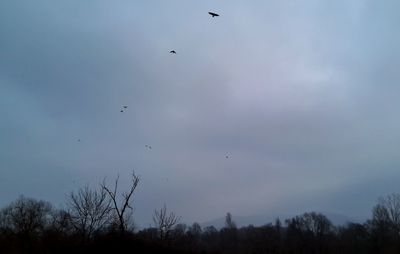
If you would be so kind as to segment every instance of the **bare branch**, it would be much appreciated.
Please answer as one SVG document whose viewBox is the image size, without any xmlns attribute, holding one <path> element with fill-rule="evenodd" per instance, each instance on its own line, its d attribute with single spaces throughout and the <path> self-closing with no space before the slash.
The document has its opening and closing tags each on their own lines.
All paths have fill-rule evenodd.
<svg viewBox="0 0 400 254">
<path fill-rule="evenodd" d="M 87 185 L 84 187 L 79 189 L 77 193 L 71 192 L 69 195 L 68 205 L 69 207 L 69 212 L 71 216 L 71 222 L 74 228 L 79 232 L 89 238 L 90 238 L 95 231 L 100 230 L 107 226 L 110 223 L 111 201 L 107 196 L 107 192 L 102 187 L 98 190 L 92 189 Z"/>
<path fill-rule="evenodd" d="M 112 208 L 115 212 L 117 219 L 118 227 L 121 233 L 123 233 L 126 231 L 128 222 L 132 216 L 132 213 L 127 213 L 127 209 L 133 212 L 133 207 L 131 206 L 133 194 L 137 187 L 140 181 L 140 177 L 136 175 L 134 171 L 132 173 L 132 181 L 131 186 L 129 191 L 121 194 L 122 201 L 120 205 L 118 205 L 118 194 L 117 196 L 119 176 L 118 175 L 116 179 L 114 185 L 114 190 L 112 191 L 107 187 L 104 180 L 101 186 L 103 188 L 110 198 L 112 203 Z"/>
<path fill-rule="evenodd" d="M 176 213 L 170 212 L 168 215 L 166 204 L 164 204 L 164 206 L 159 210 L 155 210 L 154 213 L 153 217 L 153 221 L 156 227 L 158 228 L 160 236 L 160 239 L 163 240 L 167 239 L 170 232 L 175 225 L 180 221 L 180 217 L 175 214 Z"/>
</svg>

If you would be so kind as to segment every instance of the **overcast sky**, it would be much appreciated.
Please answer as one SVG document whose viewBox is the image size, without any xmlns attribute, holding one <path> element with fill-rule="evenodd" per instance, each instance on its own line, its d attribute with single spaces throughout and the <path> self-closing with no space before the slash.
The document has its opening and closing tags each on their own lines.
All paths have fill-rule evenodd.
<svg viewBox="0 0 400 254">
<path fill-rule="evenodd" d="M 400 70 L 399 1 L 352 0 L 330 1 L 203 0 L 199 1 L 178 0 L 108 1 L 1 0 L 0 9 L 0 205 L 4 206 L 22 194 L 64 206 L 66 194 L 86 184 L 96 186 L 104 177 L 111 182 L 119 173 L 122 188 L 128 187 L 130 171 L 134 170 L 142 178 L 134 200 L 136 220 L 139 225 L 148 226 L 153 210 L 165 204 L 186 222 L 205 221 L 223 216 L 227 212 L 242 216 L 269 213 L 291 213 L 315 210 L 344 214 L 354 217 L 366 217 L 379 196 L 400 191 Z M 221 17 L 211 18 L 208 11 L 218 12 Z M 119 112 L 123 104 L 128 106 L 124 113 Z"/>
</svg>

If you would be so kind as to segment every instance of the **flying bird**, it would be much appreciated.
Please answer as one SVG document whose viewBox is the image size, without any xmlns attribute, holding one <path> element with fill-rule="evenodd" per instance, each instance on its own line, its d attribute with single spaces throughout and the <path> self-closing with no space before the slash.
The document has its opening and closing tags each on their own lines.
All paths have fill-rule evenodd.
<svg viewBox="0 0 400 254">
<path fill-rule="evenodd" d="M 227 155 L 224 157 L 227 159 L 230 157 Z"/>
<path fill-rule="evenodd" d="M 170 53 L 173 54 L 177 54 L 175 50 L 171 50 Z"/>
<path fill-rule="evenodd" d="M 125 111 L 121 110 L 119 111 L 122 113 Z"/>
<path fill-rule="evenodd" d="M 149 149 L 152 149 L 152 146 L 146 144 L 145 147 Z"/>
<path fill-rule="evenodd" d="M 126 109 L 129 107 L 125 105 L 124 104 L 123 108 Z"/>
<path fill-rule="evenodd" d="M 213 12 L 209 12 L 207 13 L 213 17 L 217 17 L 221 15 L 218 14 Z"/>
</svg>

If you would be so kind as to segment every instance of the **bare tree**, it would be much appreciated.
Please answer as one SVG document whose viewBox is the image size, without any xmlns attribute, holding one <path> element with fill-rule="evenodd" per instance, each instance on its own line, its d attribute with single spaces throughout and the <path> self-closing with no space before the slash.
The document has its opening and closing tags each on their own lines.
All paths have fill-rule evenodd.
<svg viewBox="0 0 400 254">
<path fill-rule="evenodd" d="M 378 203 L 373 209 L 373 216 L 372 220 L 373 224 L 377 227 L 379 226 L 387 229 L 392 230 L 398 235 L 400 235 L 400 194 L 392 194 L 385 197 L 381 197 L 378 199 Z"/>
<path fill-rule="evenodd" d="M 334 231 L 334 227 L 329 219 L 324 215 L 320 213 L 313 212 L 309 212 L 295 217 L 291 219 L 288 219 L 285 221 L 287 225 L 287 231 L 286 236 L 289 243 L 289 248 L 296 249 L 303 248 L 304 242 L 311 244 L 306 248 L 310 248 L 313 253 L 327 253 L 327 249 L 329 248 L 328 243 L 329 240 Z"/>
<path fill-rule="evenodd" d="M 107 193 L 111 200 L 112 205 L 112 209 L 115 213 L 116 220 L 117 226 L 121 234 L 124 234 L 127 229 L 129 221 L 131 220 L 133 211 L 133 207 L 130 205 L 133 201 L 133 194 L 139 183 L 140 179 L 133 171 L 132 174 L 130 189 L 126 192 L 121 193 L 121 201 L 118 197 L 118 186 L 119 176 L 115 179 L 114 187 L 112 190 L 106 186 L 105 182 L 102 183 L 102 187 Z"/>
<path fill-rule="evenodd" d="M 291 219 L 287 219 L 286 222 L 289 228 L 295 229 L 304 232 L 310 233 L 315 236 L 321 236 L 326 235 L 332 232 L 333 226 L 330 220 L 323 214 L 314 212 L 306 213 L 295 217 Z"/>
<path fill-rule="evenodd" d="M 220 234 L 221 246 L 229 252 L 227 253 L 231 253 L 235 252 L 238 246 L 238 230 L 235 222 L 233 221 L 231 213 L 227 212 L 225 219 L 225 227 L 221 229 Z"/>
<path fill-rule="evenodd" d="M 21 195 L 17 200 L 13 202 L 9 205 L 1 210 L 0 215 L 0 226 L 14 233 L 33 236 L 34 235 L 40 235 L 50 224 L 52 220 L 53 208 L 51 204 L 45 201 L 39 201 L 31 198 L 27 198 Z"/>
<path fill-rule="evenodd" d="M 50 227 L 50 230 L 57 233 L 67 235 L 73 232 L 74 231 L 74 227 L 72 223 L 72 220 L 70 212 L 66 210 L 61 209 L 57 209 L 53 211 L 52 219 Z"/>
<path fill-rule="evenodd" d="M 229 229 L 236 229 L 236 227 L 237 227 L 235 222 L 233 221 L 231 213 L 228 212 L 226 215 L 225 222 L 225 227 Z"/>
<path fill-rule="evenodd" d="M 155 225 L 158 229 L 160 235 L 160 239 L 163 240 L 167 239 L 170 232 L 174 226 L 175 225 L 180 221 L 180 217 L 178 216 L 173 212 L 167 213 L 167 208 L 165 204 L 164 205 L 160 210 L 155 210 L 154 213 L 153 217 L 153 221 Z"/>
<path fill-rule="evenodd" d="M 69 212 L 71 220 L 73 226 L 77 231 L 85 236 L 90 238 L 93 234 L 95 232 L 102 229 L 107 226 L 110 222 L 111 218 L 111 201 L 108 197 L 107 193 L 103 188 L 95 189 L 91 189 L 87 184 L 84 188 L 80 188 L 77 193 L 72 192 L 69 194 L 68 201 Z"/>
</svg>

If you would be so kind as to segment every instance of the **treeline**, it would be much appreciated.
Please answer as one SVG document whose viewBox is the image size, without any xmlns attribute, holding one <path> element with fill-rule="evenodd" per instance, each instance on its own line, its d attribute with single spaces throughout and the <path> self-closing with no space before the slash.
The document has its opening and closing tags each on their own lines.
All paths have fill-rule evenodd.
<svg viewBox="0 0 400 254">
<path fill-rule="evenodd" d="M 113 185 L 109 186 L 104 182 L 94 189 L 86 186 L 67 195 L 66 209 L 59 209 L 47 202 L 21 196 L 16 200 L 0 210 L 0 253 L 166 253 L 274 253 L 285 254 L 352 253 L 357 254 L 400 253 L 400 194 L 394 194 L 380 198 L 372 210 L 372 217 L 364 223 L 349 223 L 343 226 L 334 226 L 328 218 L 320 213 L 310 212 L 281 221 L 277 218 L 275 222 L 259 226 L 237 227 L 229 212 L 226 216 L 225 225 L 221 230 L 211 226 L 203 228 L 197 223 L 187 225 L 180 223 L 180 216 L 168 211 L 166 205 L 154 211 L 153 217 L 154 227 L 138 230 L 133 223 L 133 197 L 140 180 L 138 176 L 133 173 L 130 186 L 126 191 L 120 192 L 117 178 Z"/>
</svg>

